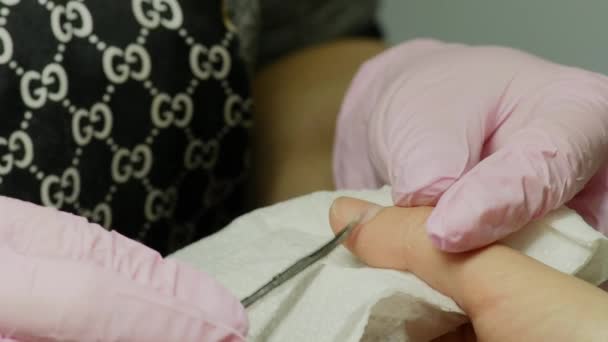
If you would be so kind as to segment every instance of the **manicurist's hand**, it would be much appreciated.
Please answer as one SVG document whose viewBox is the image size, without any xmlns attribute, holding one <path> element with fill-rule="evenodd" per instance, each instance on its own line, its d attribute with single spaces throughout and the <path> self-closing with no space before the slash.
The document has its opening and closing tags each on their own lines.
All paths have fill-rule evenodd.
<svg viewBox="0 0 608 342">
<path fill-rule="evenodd" d="M 436 207 L 429 216 L 426 228 L 433 243 L 442 250 L 453 252 L 466 251 L 492 243 L 521 228 L 529 222 L 565 204 L 574 209 L 591 225 L 604 233 L 608 233 L 608 170 L 605 165 L 608 155 L 608 78 L 603 75 L 556 64 L 514 49 L 487 46 L 477 47 L 445 43 L 432 40 L 413 40 L 392 48 L 367 61 L 357 74 L 348 91 L 338 119 L 334 159 L 334 174 L 338 188 L 373 188 L 385 184 L 392 185 L 394 205 L 405 207 L 431 205 Z"/>
<path fill-rule="evenodd" d="M 83 218 L 0 196 L 0 341 L 19 341 L 23 342 L 44 341 L 127 341 L 131 342 L 178 341 L 245 341 L 248 323 L 245 311 L 237 299 L 208 275 L 173 260 L 165 260 L 156 252 L 134 241 L 90 223 Z"/>
</svg>

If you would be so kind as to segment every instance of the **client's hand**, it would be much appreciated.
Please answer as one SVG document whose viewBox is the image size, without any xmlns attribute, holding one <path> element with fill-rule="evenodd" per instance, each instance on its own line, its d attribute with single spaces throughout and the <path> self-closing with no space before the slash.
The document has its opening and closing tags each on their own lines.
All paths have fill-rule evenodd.
<svg viewBox="0 0 608 342">
<path fill-rule="evenodd" d="M 248 323 L 245 312 L 239 301 L 218 283 L 205 274 L 172 260 L 163 260 L 159 254 L 140 244 L 88 222 L 82 218 L 0 196 L 0 341 L 128 341 L 132 342 L 175 341 L 244 341 Z"/>
<path fill-rule="evenodd" d="M 343 198 L 335 202 L 330 214 L 331 225 L 336 232 L 353 219 L 367 212 L 366 222 L 358 227 L 345 243 L 346 247 L 367 264 L 376 267 L 410 271 L 439 291 L 453 298 L 471 319 L 472 327 L 465 327 L 457 333 L 444 337 L 439 341 L 494 341 L 608 341 L 608 295 L 599 289 L 574 277 L 563 274 L 514 250 L 498 244 L 462 254 L 447 254 L 435 248 L 425 233 L 424 225 L 433 208 L 428 207 L 406 208 L 380 208 L 359 200 Z"/>
<path fill-rule="evenodd" d="M 416 40 L 399 45 L 368 61 L 355 78 L 346 97 L 339 117 L 335 151 L 335 178 L 339 188 L 374 188 L 383 184 L 392 184 L 394 204 L 405 207 L 425 205 L 437 206 L 429 218 L 427 229 L 435 244 L 445 251 L 464 251 L 483 246 L 502 238 L 537 218 L 565 204 L 576 210 L 596 229 L 608 234 L 608 170 L 605 165 L 608 155 L 608 78 L 602 75 L 555 64 L 516 50 L 497 47 L 474 47 L 427 40 Z"/>
</svg>

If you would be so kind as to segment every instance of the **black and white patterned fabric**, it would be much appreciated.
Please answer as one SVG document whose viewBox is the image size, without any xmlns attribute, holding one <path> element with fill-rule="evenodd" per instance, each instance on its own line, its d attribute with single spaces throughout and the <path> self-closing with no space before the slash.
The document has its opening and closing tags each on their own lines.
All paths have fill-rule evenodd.
<svg viewBox="0 0 608 342">
<path fill-rule="evenodd" d="M 251 102 L 249 95 L 247 70 L 239 52 L 239 42 L 226 17 L 222 2 L 213 0 L 0 0 L 0 194 L 75 213 L 141 241 L 165 254 L 213 232 L 224 225 L 242 209 L 243 185 L 247 172 L 247 152 Z"/>
</svg>

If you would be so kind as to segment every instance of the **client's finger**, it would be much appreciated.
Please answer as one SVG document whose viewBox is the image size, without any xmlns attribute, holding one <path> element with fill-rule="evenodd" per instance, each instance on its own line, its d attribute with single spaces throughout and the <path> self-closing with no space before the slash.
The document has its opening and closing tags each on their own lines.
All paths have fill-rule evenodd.
<svg viewBox="0 0 608 342">
<path fill-rule="evenodd" d="M 497 244 L 466 253 L 446 253 L 436 248 L 426 234 L 425 223 L 432 209 L 427 207 L 405 208 L 394 207 L 382 208 L 368 202 L 349 198 L 339 198 L 332 207 L 330 217 L 332 228 L 336 233 L 347 223 L 363 215 L 367 218 L 356 228 L 345 245 L 364 262 L 372 266 L 410 271 L 432 287 L 455 300 L 474 322 L 478 336 L 501 336 L 503 341 L 510 341 L 511 331 L 522 331 L 527 328 L 529 340 L 540 340 L 536 338 L 550 330 L 536 329 L 538 323 L 547 323 L 547 317 L 551 317 L 551 327 L 559 327 L 570 314 L 562 310 L 564 306 L 582 311 L 575 314 L 583 320 L 588 320 L 588 328 L 608 334 L 605 321 L 598 322 L 592 317 L 607 317 L 608 298 L 602 291 L 587 283 L 551 268 L 511 248 Z M 503 326 L 498 328 L 494 322 L 509 321 L 513 329 L 505 330 Z M 576 325 L 567 327 L 575 329 Z"/>
<path fill-rule="evenodd" d="M 363 217 L 362 223 L 355 229 L 345 244 L 347 248 L 368 265 L 375 267 L 411 271 L 432 286 L 454 298 L 459 293 L 457 274 L 460 268 L 460 259 L 466 258 L 467 254 L 450 254 L 444 253 L 434 247 L 426 234 L 425 223 L 432 209 L 431 207 L 416 207 L 412 208 L 390 207 L 382 208 L 372 203 L 352 198 L 341 197 L 335 201 L 330 211 L 330 222 L 333 230 L 337 233 L 347 224 L 357 218 Z"/>
<path fill-rule="evenodd" d="M 361 217 L 361 222 L 345 243 L 346 247 L 370 266 L 405 270 L 409 270 L 407 251 L 414 241 L 420 237 L 409 236 L 411 231 L 424 226 L 424 223 L 430 212 L 430 208 L 421 207 L 417 208 L 404 208 L 388 207 L 384 208 L 372 203 L 352 198 L 341 197 L 335 201 L 330 211 L 330 222 L 333 230 L 337 233 L 350 222 Z"/>
</svg>

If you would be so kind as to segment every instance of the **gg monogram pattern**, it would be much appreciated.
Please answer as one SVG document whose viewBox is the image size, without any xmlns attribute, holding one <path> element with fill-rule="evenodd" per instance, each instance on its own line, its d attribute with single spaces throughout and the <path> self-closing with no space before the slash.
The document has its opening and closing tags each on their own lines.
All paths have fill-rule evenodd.
<svg viewBox="0 0 608 342">
<path fill-rule="evenodd" d="M 0 194 L 71 212 L 143 242 L 165 254 L 216 231 L 240 212 L 248 166 L 248 133 L 251 123 L 247 70 L 239 55 L 239 42 L 232 26 L 227 24 L 222 1 L 180 0 L 0 0 L 0 99 L 2 123 L 0 127 Z"/>
</svg>

